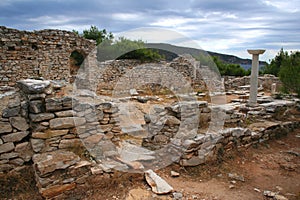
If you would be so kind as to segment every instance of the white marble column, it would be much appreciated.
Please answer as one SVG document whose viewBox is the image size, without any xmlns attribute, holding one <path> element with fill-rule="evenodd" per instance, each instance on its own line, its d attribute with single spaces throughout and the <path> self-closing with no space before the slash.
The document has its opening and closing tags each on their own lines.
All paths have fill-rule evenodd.
<svg viewBox="0 0 300 200">
<path fill-rule="evenodd" d="M 249 106 L 256 106 L 257 102 L 258 84 L 259 63 L 259 54 L 263 54 L 265 51 L 266 50 L 258 49 L 256 50 L 247 50 L 249 54 L 252 54 L 252 63 L 251 74 L 250 85 L 250 89 Z"/>
</svg>

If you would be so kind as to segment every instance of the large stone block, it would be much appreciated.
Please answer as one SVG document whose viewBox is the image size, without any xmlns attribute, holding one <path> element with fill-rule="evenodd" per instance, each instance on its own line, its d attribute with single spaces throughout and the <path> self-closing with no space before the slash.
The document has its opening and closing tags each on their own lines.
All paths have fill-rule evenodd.
<svg viewBox="0 0 300 200">
<path fill-rule="evenodd" d="M 74 128 L 76 126 L 80 126 L 86 123 L 86 122 L 85 118 L 75 117 L 67 117 L 63 118 L 59 118 L 51 119 L 50 122 L 50 128 L 53 129 L 57 129 Z"/>
<path fill-rule="evenodd" d="M 1 145 L 0 146 L 0 153 L 4 153 L 9 152 L 13 150 L 14 150 L 15 147 L 13 143 L 11 142 L 7 143 L 5 143 Z"/>
<path fill-rule="evenodd" d="M 72 110 L 67 110 L 65 111 L 55 112 L 55 115 L 58 117 L 71 117 L 75 116 L 76 112 Z"/>
<path fill-rule="evenodd" d="M 3 111 L 2 116 L 5 118 L 13 117 L 18 115 L 20 111 L 20 107 L 18 106 L 19 107 L 9 108 L 5 108 Z"/>
<path fill-rule="evenodd" d="M 43 104 L 41 100 L 33 100 L 35 101 L 30 101 L 29 106 L 29 111 L 32 113 L 40 113 L 42 112 L 44 108 L 43 109 Z"/>
<path fill-rule="evenodd" d="M 63 107 L 61 99 L 53 98 L 49 98 L 45 100 L 46 104 L 46 111 L 50 111 L 48 112 L 54 111 L 58 111 L 62 110 Z"/>
<path fill-rule="evenodd" d="M 41 113 L 39 114 L 29 114 L 30 119 L 34 122 L 39 122 L 41 121 L 53 119 L 55 116 L 53 113 Z"/>
<path fill-rule="evenodd" d="M 75 164 L 80 160 L 79 156 L 78 156 L 72 152 L 68 151 L 58 150 L 58 151 L 42 153 L 43 154 L 37 154 L 33 156 L 33 161 L 37 169 L 41 176 L 55 171 L 56 170 L 65 169 Z"/>
<path fill-rule="evenodd" d="M 10 120 L 11 125 L 15 128 L 21 131 L 26 131 L 29 127 L 28 123 L 27 123 L 25 118 L 21 117 L 11 117 Z"/>
<path fill-rule="evenodd" d="M 51 198 L 63 193 L 63 192 L 74 189 L 76 187 L 76 183 L 71 183 L 69 184 L 57 185 L 49 187 L 50 188 L 42 189 L 41 192 L 42 196 L 48 199 L 49 198 Z"/>
<path fill-rule="evenodd" d="M 2 136 L 2 138 L 4 141 L 5 142 L 18 142 L 20 141 L 24 138 L 29 134 L 29 131 L 24 131 L 20 132 L 16 132 L 12 133 Z"/>
<path fill-rule="evenodd" d="M 80 139 L 64 139 L 63 141 L 62 139 L 59 145 L 59 149 L 72 148 L 72 149 L 74 148 L 78 148 L 82 146 L 83 145 Z"/>
<path fill-rule="evenodd" d="M 42 139 L 30 139 L 30 141 L 33 151 L 37 153 L 41 151 L 45 146 L 44 140 Z"/>
<path fill-rule="evenodd" d="M 10 123 L 6 122 L 0 122 L 0 134 L 3 133 L 8 133 L 12 131 L 12 125 L 11 127 Z"/>
<path fill-rule="evenodd" d="M 23 91 L 29 94 L 43 93 L 50 85 L 50 81 L 37 80 L 31 79 L 25 79 L 27 80 L 22 80 L 17 82 L 18 87 Z"/>
<path fill-rule="evenodd" d="M 15 152 L 17 152 L 20 158 L 21 158 L 26 162 L 30 161 L 33 155 L 33 151 L 29 142 L 22 142 L 24 143 L 17 144 L 15 148 Z"/>
<path fill-rule="evenodd" d="M 33 132 L 32 135 L 33 138 L 42 139 L 46 139 L 55 137 L 60 136 L 62 136 L 68 134 L 69 130 L 68 129 L 65 129 L 61 130 L 47 130 L 44 132 Z"/>
</svg>

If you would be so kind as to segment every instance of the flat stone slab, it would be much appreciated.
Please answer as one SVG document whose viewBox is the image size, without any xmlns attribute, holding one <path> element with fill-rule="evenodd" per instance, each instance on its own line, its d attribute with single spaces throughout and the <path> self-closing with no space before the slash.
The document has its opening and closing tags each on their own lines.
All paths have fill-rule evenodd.
<svg viewBox="0 0 300 200">
<path fill-rule="evenodd" d="M 81 159 L 77 155 L 69 151 L 60 150 L 56 151 L 39 154 L 37 154 L 33 156 L 33 161 L 35 164 L 36 168 L 40 174 L 42 176 L 53 171 L 61 169 L 65 169 L 72 165 L 76 164 Z"/>
<path fill-rule="evenodd" d="M 52 129 L 57 129 L 72 128 L 76 126 L 79 126 L 85 124 L 86 121 L 85 118 L 75 117 L 65 117 L 63 118 L 58 118 L 52 119 L 49 121 L 51 130 Z"/>
<path fill-rule="evenodd" d="M 145 173 L 145 178 L 147 182 L 151 187 L 153 192 L 157 194 L 167 194 L 173 191 L 173 187 L 172 187 L 163 179 L 159 176 L 152 170 L 147 170 Z"/>
<path fill-rule="evenodd" d="M 279 126 L 280 124 L 275 122 L 265 121 L 263 122 L 259 122 L 250 124 L 248 128 L 252 131 L 262 131 L 270 128 Z"/>
<path fill-rule="evenodd" d="M 25 92 L 30 94 L 39 93 L 43 93 L 47 87 L 48 88 L 50 85 L 50 81 L 42 80 L 28 79 L 23 80 L 17 81 L 17 84 L 19 88 Z"/>
<path fill-rule="evenodd" d="M 120 159 L 126 163 L 128 162 L 137 161 L 141 161 L 154 160 L 155 158 L 155 156 L 153 156 L 154 152 L 139 146 L 134 145 L 124 141 L 124 142 L 121 143 L 121 147 L 117 148 L 120 156 Z"/>
</svg>

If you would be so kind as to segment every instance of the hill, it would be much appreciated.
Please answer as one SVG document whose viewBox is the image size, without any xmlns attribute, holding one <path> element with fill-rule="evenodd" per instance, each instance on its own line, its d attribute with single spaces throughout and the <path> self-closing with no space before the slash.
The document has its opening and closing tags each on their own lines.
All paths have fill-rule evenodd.
<svg viewBox="0 0 300 200">
<path fill-rule="evenodd" d="M 217 57 L 225 63 L 238 64 L 247 69 L 251 67 L 251 63 L 252 63 L 251 59 L 245 59 L 232 55 L 223 54 L 209 51 L 205 51 L 200 49 L 185 47 L 177 46 L 169 44 L 163 43 L 145 43 L 146 47 L 149 48 L 153 49 L 157 49 L 160 54 L 164 55 L 167 60 L 171 60 L 181 54 L 190 54 L 194 56 L 198 56 L 200 53 L 204 53 L 206 52 L 211 56 L 215 56 Z M 263 66 L 267 63 L 264 61 L 260 61 L 260 66 Z"/>
</svg>

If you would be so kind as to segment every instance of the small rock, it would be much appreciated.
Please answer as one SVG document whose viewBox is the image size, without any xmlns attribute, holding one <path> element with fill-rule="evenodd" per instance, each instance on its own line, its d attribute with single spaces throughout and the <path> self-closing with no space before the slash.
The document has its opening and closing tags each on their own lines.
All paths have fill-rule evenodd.
<svg viewBox="0 0 300 200">
<path fill-rule="evenodd" d="M 271 191 L 265 191 L 264 190 L 263 195 L 269 197 L 273 197 L 271 198 L 275 197 L 276 193 Z"/>
<path fill-rule="evenodd" d="M 282 191 L 284 189 L 282 187 L 278 186 L 276 186 L 276 188 L 278 191 Z"/>
<path fill-rule="evenodd" d="M 277 194 L 272 198 L 275 200 L 287 200 L 289 199 L 281 195 Z"/>
<path fill-rule="evenodd" d="M 229 189 L 232 189 L 236 187 L 233 185 L 229 185 Z"/>
<path fill-rule="evenodd" d="M 10 120 L 11 125 L 15 128 L 21 131 L 26 131 L 29 127 L 29 125 L 27 123 L 25 118 L 21 117 L 11 117 Z"/>
<path fill-rule="evenodd" d="M 135 89 L 130 89 L 129 93 L 130 93 L 131 96 L 137 96 L 138 94 L 137 90 Z"/>
<path fill-rule="evenodd" d="M 245 182 L 245 181 L 244 177 L 235 173 L 229 173 L 228 176 L 229 178 L 240 181 Z"/>
<path fill-rule="evenodd" d="M 254 192 L 255 191 L 260 193 L 261 192 L 258 188 L 254 188 Z"/>
<path fill-rule="evenodd" d="M 173 199 L 176 200 L 181 200 L 183 198 L 183 194 L 180 192 L 175 192 L 171 195 L 173 195 Z"/>
<path fill-rule="evenodd" d="M 160 177 L 152 170 L 147 170 L 145 173 L 145 177 L 147 182 L 151 187 L 153 192 L 157 194 L 167 194 L 173 191 L 173 188 L 164 180 Z"/>
<path fill-rule="evenodd" d="M 231 181 L 230 182 L 230 183 L 235 184 L 237 183 L 235 182 L 237 181 L 233 180 Z"/>
<path fill-rule="evenodd" d="M 170 173 L 172 177 L 179 177 L 180 175 L 181 174 L 175 171 L 171 171 Z"/>
</svg>

